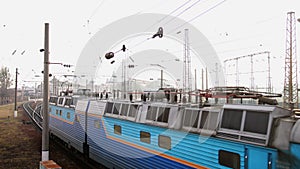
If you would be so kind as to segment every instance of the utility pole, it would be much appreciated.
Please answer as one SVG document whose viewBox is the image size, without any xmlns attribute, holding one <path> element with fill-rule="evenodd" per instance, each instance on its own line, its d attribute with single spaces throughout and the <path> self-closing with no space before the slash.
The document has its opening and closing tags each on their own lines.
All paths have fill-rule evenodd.
<svg viewBox="0 0 300 169">
<path fill-rule="evenodd" d="M 43 102 L 43 121 L 42 140 L 42 161 L 48 161 L 49 159 L 49 115 L 49 71 L 49 23 L 45 23 L 45 28 L 44 47 L 44 83 Z"/>
<path fill-rule="evenodd" d="M 267 92 L 270 92 L 268 93 L 272 92 L 271 81 L 271 77 L 270 73 L 271 69 L 270 62 L 270 52 L 268 52 L 268 57 L 267 55 L 268 59 L 268 77 L 267 88 Z"/>
<path fill-rule="evenodd" d="M 160 88 L 163 88 L 163 70 L 161 70 L 161 83 Z"/>
<path fill-rule="evenodd" d="M 15 95 L 14 110 L 14 117 L 17 117 L 17 90 L 18 76 L 18 68 L 16 68 L 16 72 L 15 87 Z"/>
<path fill-rule="evenodd" d="M 197 89 L 197 70 L 195 68 L 194 72 L 195 70 L 195 92 Z"/>
<path fill-rule="evenodd" d="M 239 86 L 239 73 L 238 60 L 240 58 L 236 58 L 236 86 Z"/>
<path fill-rule="evenodd" d="M 202 90 L 204 90 L 204 69 L 202 69 Z"/>
<path fill-rule="evenodd" d="M 196 93 L 195 98 L 195 102 L 198 103 L 198 96 L 197 83 L 197 71 L 195 68 L 194 72 L 195 70 L 195 95 Z"/>
<path fill-rule="evenodd" d="M 206 66 L 206 90 L 208 90 L 208 70 Z"/>
<path fill-rule="evenodd" d="M 53 76 L 52 86 L 53 88 L 53 93 L 52 91 L 53 95 L 56 95 L 55 88 L 56 83 L 55 80 L 55 76 Z"/>
<path fill-rule="evenodd" d="M 126 67 L 125 58 L 122 62 L 122 67 L 123 81 L 123 99 L 126 99 L 126 91 L 127 93 L 126 88 Z"/>
<path fill-rule="evenodd" d="M 218 67 L 218 63 L 215 63 L 215 67 L 216 71 L 215 69 L 216 74 L 216 78 L 215 85 L 218 86 L 219 86 L 219 79 L 218 74 L 219 70 Z"/>
<path fill-rule="evenodd" d="M 253 55 L 250 55 L 251 69 L 251 70 L 250 84 L 252 84 L 250 86 L 251 90 L 254 90 L 255 86 L 254 85 L 254 74 L 253 59 Z"/>
</svg>

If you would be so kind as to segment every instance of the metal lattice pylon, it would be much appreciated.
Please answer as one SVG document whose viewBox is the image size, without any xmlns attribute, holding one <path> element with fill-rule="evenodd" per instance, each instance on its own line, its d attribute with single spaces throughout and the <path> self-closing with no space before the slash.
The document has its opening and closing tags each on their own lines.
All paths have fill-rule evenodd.
<svg viewBox="0 0 300 169">
<path fill-rule="evenodd" d="M 191 80 L 192 82 L 191 69 L 191 60 L 190 51 L 189 40 L 189 36 L 188 34 L 189 30 L 187 29 L 185 29 L 185 38 L 184 51 L 184 55 L 183 78 L 183 93 L 184 93 L 188 92 L 192 90 L 192 85 Z"/>
<path fill-rule="evenodd" d="M 297 66 L 296 45 L 296 24 L 295 13 L 293 12 L 288 12 L 286 29 L 286 47 L 285 68 L 284 89 L 283 103 L 284 101 L 284 107 L 289 108 L 298 108 L 298 91 L 297 70 Z"/>
</svg>

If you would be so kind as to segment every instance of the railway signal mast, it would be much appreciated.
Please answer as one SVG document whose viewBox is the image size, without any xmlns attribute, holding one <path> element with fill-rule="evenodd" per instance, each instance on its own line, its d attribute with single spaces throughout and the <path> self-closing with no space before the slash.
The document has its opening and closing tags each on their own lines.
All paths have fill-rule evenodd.
<svg viewBox="0 0 300 169">
<path fill-rule="evenodd" d="M 284 95 L 283 99 L 284 107 L 293 109 L 294 108 L 298 108 L 298 91 L 297 70 L 297 66 L 296 45 L 296 25 L 295 12 L 288 12 L 286 27 L 287 32 L 286 33 L 286 47 L 285 68 L 284 89 Z"/>
</svg>

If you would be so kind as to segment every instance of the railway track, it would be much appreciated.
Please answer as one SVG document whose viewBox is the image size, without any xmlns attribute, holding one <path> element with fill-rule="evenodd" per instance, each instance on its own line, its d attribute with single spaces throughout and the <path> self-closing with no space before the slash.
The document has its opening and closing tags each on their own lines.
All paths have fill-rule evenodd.
<svg viewBox="0 0 300 169">
<path fill-rule="evenodd" d="M 94 169 L 105 168 L 100 164 L 90 159 L 86 159 L 84 155 L 78 152 L 73 148 L 70 149 L 69 146 L 57 137 L 49 137 L 62 149 L 64 149 L 68 157 L 69 156 L 72 160 L 77 162 L 79 168 L 83 168 L 86 169 L 86 168 L 90 169 Z M 42 131 L 43 116 L 42 115 L 42 103 L 38 103 L 35 107 L 36 108 L 32 108 L 31 105 L 34 102 L 27 102 L 23 104 L 23 107 L 25 111 L 39 131 Z"/>
<path fill-rule="evenodd" d="M 41 114 L 42 114 L 41 111 L 42 113 L 41 103 L 37 104 L 35 108 L 32 108 L 31 105 L 33 102 L 27 102 L 23 104 L 23 108 L 34 124 L 41 132 L 42 130 L 42 128 L 43 118 Z"/>
</svg>

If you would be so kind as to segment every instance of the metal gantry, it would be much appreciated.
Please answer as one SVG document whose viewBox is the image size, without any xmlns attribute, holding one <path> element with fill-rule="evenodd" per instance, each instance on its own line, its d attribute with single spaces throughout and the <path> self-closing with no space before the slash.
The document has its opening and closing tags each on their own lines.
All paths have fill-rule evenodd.
<svg viewBox="0 0 300 169">
<path fill-rule="evenodd" d="M 239 76 L 240 75 L 239 68 L 239 60 L 242 59 L 246 58 L 250 58 L 250 64 L 251 68 L 250 73 L 250 88 L 253 90 L 255 87 L 254 70 L 254 66 L 253 57 L 256 56 L 260 55 L 267 54 L 268 64 L 266 72 L 267 71 L 268 73 L 267 78 L 267 91 L 270 92 L 271 92 L 272 87 L 271 86 L 270 66 L 270 53 L 269 51 L 265 51 L 263 52 L 259 52 L 250 54 L 237 57 L 225 60 L 224 63 L 224 67 L 226 75 L 228 75 L 228 73 L 226 70 L 227 62 L 231 61 L 235 61 L 235 65 L 236 71 L 234 74 L 236 77 L 236 86 L 238 86 L 240 85 L 239 82 L 240 81 Z M 226 86 L 227 84 L 227 79 L 226 81 Z"/>
<path fill-rule="evenodd" d="M 286 50 L 285 55 L 286 53 L 285 62 L 285 68 L 284 89 L 284 95 L 283 97 L 284 107 L 289 108 L 298 108 L 298 91 L 297 70 L 297 66 L 296 45 L 296 25 L 295 12 L 289 12 L 287 13 L 286 32 Z"/>
</svg>

